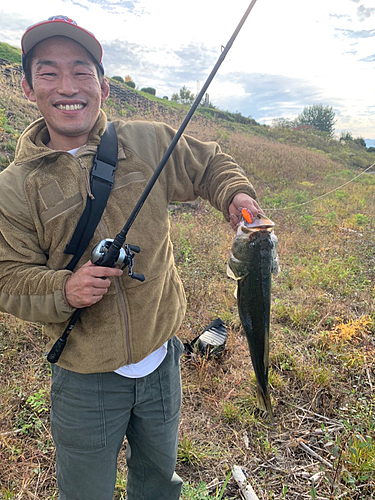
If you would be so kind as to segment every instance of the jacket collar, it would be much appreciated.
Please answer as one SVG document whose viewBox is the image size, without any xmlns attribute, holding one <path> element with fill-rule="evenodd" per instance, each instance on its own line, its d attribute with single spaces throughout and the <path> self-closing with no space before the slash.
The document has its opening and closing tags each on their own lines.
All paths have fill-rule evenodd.
<svg viewBox="0 0 375 500">
<path fill-rule="evenodd" d="M 16 147 L 14 164 L 19 165 L 31 161 L 37 160 L 51 154 L 56 154 L 56 150 L 52 150 L 45 145 L 49 140 L 49 133 L 44 118 L 40 118 L 29 125 L 21 135 Z M 89 136 L 88 144 L 95 147 L 100 143 L 100 139 L 105 130 L 107 122 L 107 117 L 103 110 L 100 110 L 99 116 Z"/>
</svg>

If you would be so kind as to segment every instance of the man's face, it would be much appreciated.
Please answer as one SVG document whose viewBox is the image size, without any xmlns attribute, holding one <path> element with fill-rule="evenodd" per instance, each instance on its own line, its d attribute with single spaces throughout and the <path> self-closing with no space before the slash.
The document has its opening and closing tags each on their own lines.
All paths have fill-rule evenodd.
<svg viewBox="0 0 375 500">
<path fill-rule="evenodd" d="M 106 78 L 100 85 L 95 65 L 86 49 L 78 43 L 68 38 L 58 36 L 42 41 L 36 46 L 31 66 L 33 90 L 23 78 L 22 85 L 28 100 L 35 102 L 46 122 L 50 137 L 49 148 L 68 150 L 84 145 L 98 117 L 101 103 L 109 96 L 109 86 Z"/>
</svg>

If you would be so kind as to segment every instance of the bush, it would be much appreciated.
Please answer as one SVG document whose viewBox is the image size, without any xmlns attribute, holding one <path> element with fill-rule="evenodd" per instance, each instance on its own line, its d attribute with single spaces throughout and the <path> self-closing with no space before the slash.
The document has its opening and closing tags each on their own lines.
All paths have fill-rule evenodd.
<svg viewBox="0 0 375 500">
<path fill-rule="evenodd" d="M 120 76 L 113 76 L 112 79 L 124 84 L 125 83 L 124 79 Z"/>
<path fill-rule="evenodd" d="M 354 142 L 358 145 L 362 147 L 366 148 L 366 144 L 365 140 L 361 137 L 356 137 L 358 138 L 354 139 Z"/>
<path fill-rule="evenodd" d="M 126 85 L 131 88 L 135 89 L 136 84 L 134 83 L 136 82 L 130 81 L 125 81 L 125 85 Z"/>
<path fill-rule="evenodd" d="M 149 87 L 144 87 L 146 88 L 141 88 L 141 91 L 155 96 L 156 92 L 157 91 L 153 88 Z"/>
</svg>

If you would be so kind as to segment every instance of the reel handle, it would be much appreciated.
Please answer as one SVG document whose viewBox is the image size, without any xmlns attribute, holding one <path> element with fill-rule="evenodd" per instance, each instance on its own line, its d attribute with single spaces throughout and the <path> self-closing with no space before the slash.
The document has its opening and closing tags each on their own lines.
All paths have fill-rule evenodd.
<svg viewBox="0 0 375 500">
<path fill-rule="evenodd" d="M 134 279 L 136 279 L 142 282 L 146 281 L 145 280 L 145 276 L 143 274 L 137 273 L 132 272 L 129 276 Z"/>
</svg>

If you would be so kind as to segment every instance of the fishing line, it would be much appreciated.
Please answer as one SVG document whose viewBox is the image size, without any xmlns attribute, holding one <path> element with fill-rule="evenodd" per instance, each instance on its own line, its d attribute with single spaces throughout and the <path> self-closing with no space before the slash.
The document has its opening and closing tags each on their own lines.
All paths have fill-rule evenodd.
<svg viewBox="0 0 375 500">
<path fill-rule="evenodd" d="M 323 198 L 348 185 L 365 173 L 373 167 L 375 166 L 375 162 L 372 165 L 367 168 L 362 172 L 350 180 L 343 184 L 327 192 L 322 195 L 302 203 L 297 204 L 286 207 L 278 208 L 270 208 L 266 207 L 262 210 L 269 211 L 273 211 L 294 209 L 294 208 L 303 206 L 314 202 Z"/>
</svg>

